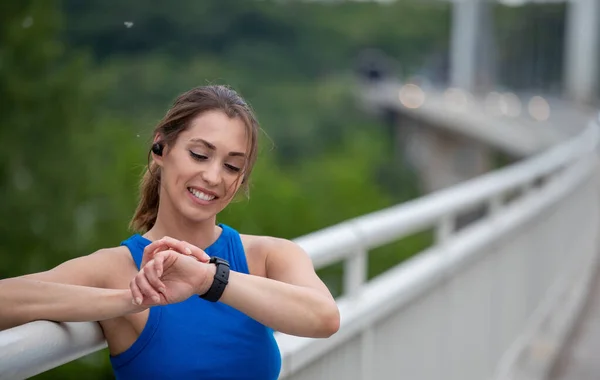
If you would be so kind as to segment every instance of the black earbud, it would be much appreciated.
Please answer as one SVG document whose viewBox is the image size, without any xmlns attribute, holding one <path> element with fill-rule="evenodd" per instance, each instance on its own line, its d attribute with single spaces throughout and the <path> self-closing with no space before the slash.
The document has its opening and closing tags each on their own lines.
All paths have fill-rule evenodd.
<svg viewBox="0 0 600 380">
<path fill-rule="evenodd" d="M 159 156 L 162 156 L 163 152 L 163 146 L 162 144 L 157 142 L 152 145 L 152 152 Z"/>
</svg>

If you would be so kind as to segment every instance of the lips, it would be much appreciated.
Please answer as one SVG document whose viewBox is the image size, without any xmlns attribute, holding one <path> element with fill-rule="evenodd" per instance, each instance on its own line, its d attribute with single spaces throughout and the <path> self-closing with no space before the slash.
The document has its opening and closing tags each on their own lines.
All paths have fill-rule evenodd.
<svg viewBox="0 0 600 380">
<path fill-rule="evenodd" d="M 189 187 L 186 189 L 194 196 L 199 199 L 203 201 L 211 201 L 217 198 L 216 194 L 213 193 L 209 191 L 202 189 L 202 190 L 197 188 Z"/>
</svg>

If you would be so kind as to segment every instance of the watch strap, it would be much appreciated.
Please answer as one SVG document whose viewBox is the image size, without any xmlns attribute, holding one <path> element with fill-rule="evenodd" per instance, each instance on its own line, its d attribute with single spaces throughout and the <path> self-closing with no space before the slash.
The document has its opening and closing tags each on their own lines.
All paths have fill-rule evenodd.
<svg viewBox="0 0 600 380">
<path fill-rule="evenodd" d="M 230 270 L 229 264 L 226 260 L 213 256 L 208 262 L 216 265 L 216 272 L 214 276 L 213 282 L 208 291 L 199 297 L 211 302 L 217 302 L 221 297 L 223 293 L 228 282 Z"/>
</svg>

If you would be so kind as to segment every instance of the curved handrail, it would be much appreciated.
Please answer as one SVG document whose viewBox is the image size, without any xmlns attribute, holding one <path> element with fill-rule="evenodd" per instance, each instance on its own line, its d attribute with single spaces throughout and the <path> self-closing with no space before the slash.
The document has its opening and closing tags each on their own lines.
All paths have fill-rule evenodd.
<svg viewBox="0 0 600 380">
<path fill-rule="evenodd" d="M 327 340 L 314 340 L 281 334 L 277 336 L 284 358 L 283 377 L 288 376 L 338 345 L 349 339 L 391 310 L 414 301 L 426 289 L 432 287 L 480 249 L 501 236 L 515 226 L 536 215 L 544 208 L 563 197 L 590 175 L 597 165 L 595 153 L 600 141 L 600 119 L 590 123 L 583 132 L 547 151 L 508 167 L 410 202 L 356 218 L 297 239 L 298 243 L 311 254 L 316 266 L 320 267 L 342 260 L 349 262 L 355 256 L 365 255 L 367 250 L 392 242 L 410 234 L 432 226 L 442 229 L 462 212 L 484 202 L 494 207 L 492 216 L 479 221 L 465 232 L 441 244 L 435 245 L 408 261 L 391 269 L 366 284 L 360 284 L 360 291 L 338 299 L 342 318 L 342 326 L 339 333 Z M 538 180 L 552 175 L 557 180 L 547 180 L 541 191 L 534 197 L 526 197 L 532 193 L 526 191 L 524 196 L 516 201 L 518 207 L 506 207 L 505 212 L 499 212 L 502 205 L 501 196 L 513 190 L 528 189 Z M 518 204 L 519 200 L 527 203 L 527 207 Z"/>
<path fill-rule="evenodd" d="M 0 379 L 28 378 L 100 350 L 106 347 L 106 342 L 99 324 L 92 322 L 80 322 L 58 323 L 47 321 L 35 321 L 30 323 L 16 327 L 0 332 Z"/>
<path fill-rule="evenodd" d="M 428 227 L 441 218 L 448 216 L 454 216 L 486 201 L 501 202 L 498 198 L 509 192 L 529 186 L 539 179 L 554 173 L 568 165 L 583 153 L 593 149 L 598 138 L 598 130 L 596 122 L 590 122 L 587 128 L 580 134 L 544 152 L 525 160 L 454 186 L 411 201 L 358 217 L 295 239 L 309 254 L 318 268 L 331 264 L 353 254 L 357 247 L 371 249 L 394 241 L 401 235 L 405 236 Z"/>
<path fill-rule="evenodd" d="M 427 290 L 454 273 L 466 263 L 476 258 L 482 247 L 486 247 L 508 231 L 533 217 L 546 207 L 564 196 L 585 179 L 597 163 L 593 156 L 579 161 L 569 170 L 564 172 L 546 188 L 543 194 L 527 199 L 528 208 L 518 204 L 514 207 L 507 207 L 506 211 L 491 218 L 487 218 L 442 244 L 435 245 L 363 285 L 359 294 L 338 299 L 342 320 L 342 326 L 339 333 L 327 340 L 315 340 L 279 334 L 277 338 L 285 360 L 282 376 L 291 375 L 311 361 L 316 360 L 326 352 L 343 343 L 378 320 L 385 317 L 391 311 L 414 302 Z M 435 217 L 429 217 L 425 219 L 435 224 Z M 581 154 L 590 153 L 589 149 Z M 440 218 L 445 215 L 437 213 Z M 397 227 L 403 232 L 402 227 Z"/>
</svg>

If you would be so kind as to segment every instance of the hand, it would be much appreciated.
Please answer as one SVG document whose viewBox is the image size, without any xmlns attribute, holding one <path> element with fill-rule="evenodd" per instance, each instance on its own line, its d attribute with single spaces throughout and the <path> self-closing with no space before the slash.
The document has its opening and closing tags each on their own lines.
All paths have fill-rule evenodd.
<svg viewBox="0 0 600 380">
<path fill-rule="evenodd" d="M 216 269 L 214 265 L 203 263 L 190 256 L 182 254 L 173 250 L 166 250 L 158 253 L 144 266 L 130 283 L 134 304 L 146 306 L 162 305 L 181 302 L 196 294 L 202 294 L 206 292 L 212 283 Z"/>
<path fill-rule="evenodd" d="M 208 263 L 210 257 L 205 251 L 189 243 L 166 236 L 153 242 L 145 247 L 140 268 L 143 268 L 147 263 L 153 259 L 158 252 L 168 250 L 172 250 L 184 255 L 192 256 L 201 262 Z"/>
</svg>

